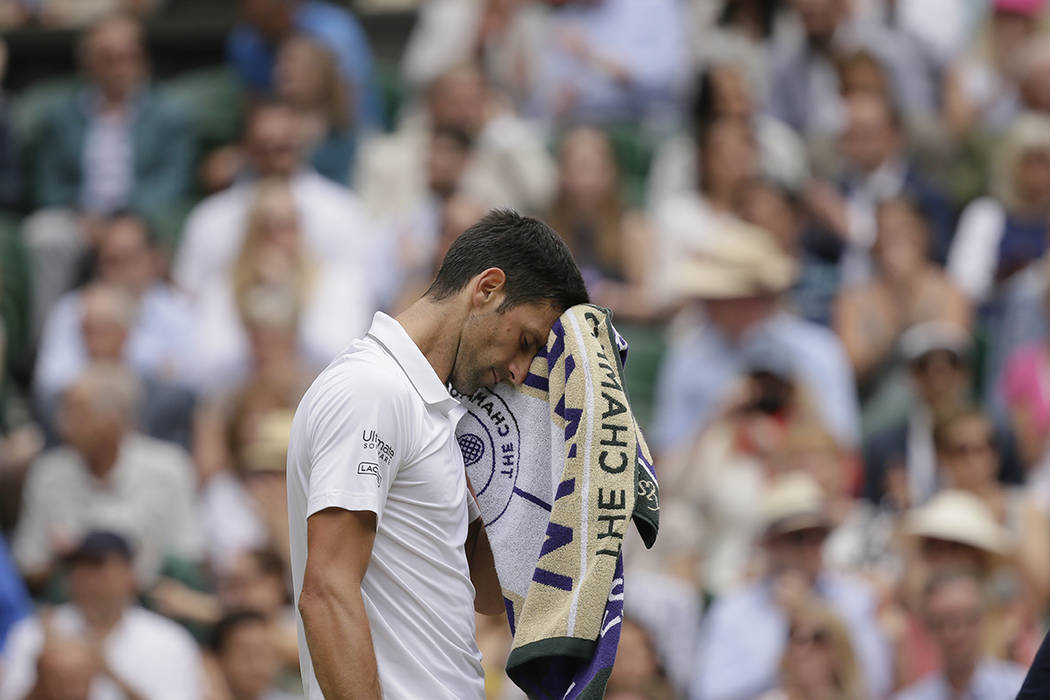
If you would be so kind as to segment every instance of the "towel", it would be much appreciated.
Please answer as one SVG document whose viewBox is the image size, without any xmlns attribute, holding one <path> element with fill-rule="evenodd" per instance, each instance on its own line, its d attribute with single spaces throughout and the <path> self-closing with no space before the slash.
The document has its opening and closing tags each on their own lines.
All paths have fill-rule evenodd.
<svg viewBox="0 0 1050 700">
<path fill-rule="evenodd" d="M 607 309 L 581 304 L 566 311 L 553 326 L 545 348 L 538 353 L 522 386 L 501 385 L 459 398 L 469 410 L 457 427 L 457 438 L 490 540 L 514 639 L 507 665 L 508 676 L 533 699 L 601 699 L 615 658 L 622 618 L 624 584 L 621 545 L 632 518 L 646 547 L 653 546 L 659 523 L 658 488 L 649 450 L 633 416 L 624 387 L 622 370 L 628 346 L 613 327 Z"/>
</svg>

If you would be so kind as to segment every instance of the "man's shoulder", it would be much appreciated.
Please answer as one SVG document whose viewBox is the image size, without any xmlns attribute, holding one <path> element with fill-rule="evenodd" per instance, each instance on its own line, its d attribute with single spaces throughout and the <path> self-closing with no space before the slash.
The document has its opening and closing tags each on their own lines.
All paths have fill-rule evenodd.
<svg viewBox="0 0 1050 700">
<path fill-rule="evenodd" d="M 413 391 L 410 381 L 395 361 L 372 341 L 364 338 L 356 341 L 317 376 L 303 401 L 314 409 L 336 408 L 360 401 L 375 403 L 398 403 L 412 397 Z"/>
<path fill-rule="evenodd" d="M 192 656 L 196 654 L 196 643 L 187 630 L 172 620 L 139 606 L 131 606 L 125 613 L 125 621 L 129 635 L 143 654 L 153 658 L 156 653 L 162 650 L 166 653 L 184 653 Z"/>
</svg>

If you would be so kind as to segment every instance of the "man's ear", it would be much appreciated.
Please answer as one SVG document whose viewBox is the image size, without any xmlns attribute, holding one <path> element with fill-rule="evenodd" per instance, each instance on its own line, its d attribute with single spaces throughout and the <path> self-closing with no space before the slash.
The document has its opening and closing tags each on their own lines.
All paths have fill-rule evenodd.
<svg viewBox="0 0 1050 700">
<path fill-rule="evenodd" d="M 472 301 L 476 307 L 482 307 L 496 302 L 497 306 L 502 302 L 505 292 L 506 274 L 499 268 L 493 267 L 485 270 L 475 277 L 472 284 Z"/>
</svg>

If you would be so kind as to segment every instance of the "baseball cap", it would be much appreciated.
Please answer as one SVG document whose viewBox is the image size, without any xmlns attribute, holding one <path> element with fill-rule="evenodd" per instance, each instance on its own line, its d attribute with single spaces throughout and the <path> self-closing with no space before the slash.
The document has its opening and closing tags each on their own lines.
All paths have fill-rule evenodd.
<svg viewBox="0 0 1050 700">
<path fill-rule="evenodd" d="M 97 562 L 104 560 L 109 554 L 116 554 L 130 563 L 134 557 L 131 546 L 125 537 L 117 533 L 109 531 L 92 531 L 85 535 L 76 548 L 66 556 L 67 561 L 71 563 L 88 561 Z"/>
</svg>

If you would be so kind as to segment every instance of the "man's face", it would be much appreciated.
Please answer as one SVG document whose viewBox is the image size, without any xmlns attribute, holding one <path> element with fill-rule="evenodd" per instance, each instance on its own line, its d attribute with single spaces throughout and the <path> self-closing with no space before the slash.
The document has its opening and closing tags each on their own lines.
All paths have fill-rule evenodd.
<svg viewBox="0 0 1050 700">
<path fill-rule="evenodd" d="M 146 290 L 157 278 L 157 267 L 142 223 L 132 218 L 121 218 L 111 223 L 103 234 L 98 249 L 98 261 L 99 277 L 103 280 L 121 287 L 134 294 L 139 294 Z"/>
<path fill-rule="evenodd" d="M 929 407 L 933 409 L 954 404 L 965 394 L 968 384 L 966 363 L 956 354 L 947 350 L 936 350 L 919 357 L 911 366 L 912 380 L 921 399 Z"/>
<path fill-rule="evenodd" d="M 874 170 L 894 154 L 899 144 L 898 134 L 884 100 L 878 96 L 858 93 L 847 99 L 848 124 L 841 140 L 841 147 L 844 154 L 854 167 L 866 172 Z"/>
<path fill-rule="evenodd" d="M 497 310 L 504 297 L 500 292 L 494 295 L 483 307 L 473 309 L 465 324 L 450 378 L 453 388 L 461 394 L 470 395 L 482 387 L 491 388 L 501 381 L 508 381 L 518 386 L 523 382 L 533 359 L 540 348 L 545 346 L 551 327 L 562 311 L 546 303 L 532 303 L 520 304 L 502 312 Z"/>
<path fill-rule="evenodd" d="M 813 527 L 780 534 L 769 537 L 766 542 L 766 549 L 773 573 L 792 571 L 802 574 L 809 582 L 815 581 L 822 568 L 823 546 L 828 533 L 827 528 Z"/>
<path fill-rule="evenodd" d="M 807 36 L 812 40 L 826 40 L 830 38 L 845 14 L 843 0 L 794 0 L 793 4 L 802 22 Z"/>
<path fill-rule="evenodd" d="M 252 698 L 261 697 L 272 685 L 280 667 L 280 663 L 271 633 L 266 624 L 260 621 L 254 621 L 241 624 L 231 632 L 218 658 L 222 671 L 234 697 L 243 698 Z"/>
<path fill-rule="evenodd" d="M 981 493 L 995 480 L 999 462 L 994 443 L 994 437 L 991 425 L 982 417 L 974 416 L 955 421 L 947 431 L 940 449 L 939 459 L 953 486 L 976 493 Z"/>
<path fill-rule="evenodd" d="M 980 588 L 975 580 L 968 578 L 961 578 L 944 584 L 931 594 L 927 600 L 926 613 L 927 624 L 941 651 L 946 664 L 959 666 L 964 668 L 976 662 L 980 655 L 982 608 Z"/>
<path fill-rule="evenodd" d="M 738 340 L 750 329 L 767 318 L 775 308 L 776 297 L 772 295 L 761 295 L 763 296 L 746 297 L 731 299 L 720 299 L 708 300 L 704 302 L 704 307 L 709 320 L 733 340 Z"/>
<path fill-rule="evenodd" d="M 134 596 L 136 587 L 132 564 L 117 553 L 108 553 L 96 559 L 87 559 L 74 563 L 70 575 L 70 593 L 72 599 L 81 610 L 99 610 L 112 611 L 122 609 L 128 605 Z"/>
<path fill-rule="evenodd" d="M 84 346 L 90 358 L 95 361 L 108 361 L 121 362 L 129 331 L 125 320 L 121 318 L 121 311 L 117 306 L 121 301 L 108 293 L 100 291 L 84 295 L 81 316 L 81 332 Z"/>
<path fill-rule="evenodd" d="M 298 169 L 301 159 L 299 122 L 291 110 L 281 107 L 261 109 L 253 116 L 247 130 L 245 141 L 249 156 L 257 175 L 261 177 L 288 177 Z"/>
<path fill-rule="evenodd" d="M 81 384 L 72 386 L 63 396 L 59 415 L 59 425 L 62 439 L 81 454 L 94 454 L 103 448 L 118 443 L 126 427 L 113 416 L 98 410 L 88 388 Z"/>
<path fill-rule="evenodd" d="M 433 123 L 440 127 L 452 127 L 461 129 L 472 135 L 476 135 L 484 124 L 485 118 L 486 88 L 483 75 L 476 69 L 467 67 L 459 69 L 437 79 L 430 92 L 429 105 Z"/>
<path fill-rule="evenodd" d="M 146 60 L 142 44 L 141 28 L 133 21 L 126 19 L 113 19 L 95 28 L 85 41 L 83 58 L 85 70 L 107 97 L 116 100 L 123 99 L 146 79 L 147 71 Z"/>
</svg>

